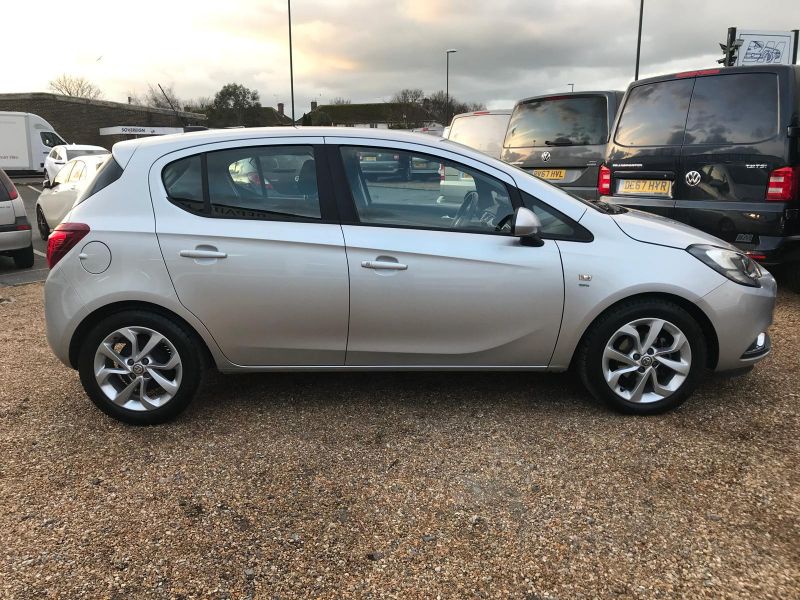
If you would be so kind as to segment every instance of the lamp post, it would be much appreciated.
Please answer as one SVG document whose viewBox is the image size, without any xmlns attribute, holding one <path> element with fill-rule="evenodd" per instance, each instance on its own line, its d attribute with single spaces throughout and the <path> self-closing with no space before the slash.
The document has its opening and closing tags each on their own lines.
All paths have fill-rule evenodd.
<svg viewBox="0 0 800 600">
<path fill-rule="evenodd" d="M 639 72 L 640 54 L 641 44 L 642 28 L 643 10 L 644 0 L 640 0 L 640 8 L 638 28 L 637 46 L 636 59 L 635 70 L 635 74 L 634 81 L 638 81 Z"/>
<path fill-rule="evenodd" d="M 568 83 L 567 86 L 568 84 L 571 88 L 571 92 L 574 92 L 574 83 Z"/>
<path fill-rule="evenodd" d="M 294 98 L 293 75 L 292 39 L 291 10 L 291 0 L 287 0 L 288 6 L 288 15 L 289 37 L 289 49 L 290 71 L 291 108 L 292 120 L 293 127 L 296 123 L 295 118 L 295 103 Z"/>
<path fill-rule="evenodd" d="M 449 99 L 449 58 L 450 54 L 458 52 L 456 49 L 446 49 L 446 95 L 445 118 L 446 122 L 444 124 L 446 127 L 449 123 L 449 114 L 450 110 Z"/>
</svg>

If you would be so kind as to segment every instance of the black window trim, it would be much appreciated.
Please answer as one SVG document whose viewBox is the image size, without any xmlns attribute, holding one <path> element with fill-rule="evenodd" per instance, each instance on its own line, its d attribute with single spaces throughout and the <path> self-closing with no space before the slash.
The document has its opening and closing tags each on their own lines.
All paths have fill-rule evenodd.
<svg viewBox="0 0 800 600">
<path fill-rule="evenodd" d="M 447 161 L 456 165 L 461 165 L 464 169 L 476 171 L 494 179 L 505 187 L 514 210 L 523 206 L 516 187 L 510 185 L 498 178 L 471 167 L 444 157 L 413 150 L 383 146 L 367 146 L 358 143 L 348 144 L 340 144 L 333 143 L 327 144 L 329 164 L 332 170 L 336 193 L 336 199 L 341 217 L 341 225 L 444 232 L 461 233 L 507 237 L 514 237 L 509 232 L 495 231 L 480 231 L 473 229 L 460 229 L 415 225 L 408 225 L 377 223 L 365 223 L 360 220 L 342 159 L 341 149 L 346 147 L 357 148 L 375 148 L 379 150 L 389 149 L 400 152 L 407 152 L 428 157 L 437 162 Z"/>
<path fill-rule="evenodd" d="M 291 222 L 319 224 L 339 224 L 338 214 L 327 167 L 327 158 L 324 151 L 324 144 L 301 142 L 292 143 L 253 144 L 208 150 L 182 156 L 167 163 L 161 168 L 161 181 L 167 200 L 173 205 L 187 213 L 200 218 L 245 221 Z M 274 148 L 280 147 L 311 147 L 315 163 L 320 213 L 320 218 L 297 215 L 268 213 L 256 218 L 247 218 L 231 215 L 214 214 L 209 192 L 208 177 L 207 154 L 214 152 L 226 152 L 251 149 Z M 179 203 L 193 200 L 174 197 L 170 195 L 164 180 L 164 172 L 172 163 L 199 156 L 201 163 L 201 178 L 203 211 L 195 211 L 189 210 Z"/>
</svg>

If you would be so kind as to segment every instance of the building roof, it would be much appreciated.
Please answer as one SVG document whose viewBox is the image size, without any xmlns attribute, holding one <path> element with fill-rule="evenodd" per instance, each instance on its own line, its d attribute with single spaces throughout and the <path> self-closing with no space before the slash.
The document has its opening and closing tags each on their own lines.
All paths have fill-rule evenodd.
<svg viewBox="0 0 800 600">
<path fill-rule="evenodd" d="M 0 93 L 0 100 L 9 101 L 24 101 L 49 100 L 68 103 L 107 107 L 111 108 L 129 110 L 146 113 L 151 113 L 169 115 L 176 115 L 183 118 L 194 120 L 204 120 L 207 118 L 204 114 L 145 106 L 104 100 L 94 100 L 57 94 L 40 92 L 32 93 Z"/>
<path fill-rule="evenodd" d="M 419 123 L 432 120 L 431 116 L 427 110 L 420 105 L 394 102 L 383 102 L 379 103 L 319 105 L 314 111 L 323 112 L 330 116 L 334 124 L 350 125 L 372 123 L 404 123 L 408 122 Z"/>
<path fill-rule="evenodd" d="M 279 113 L 275 108 L 267 106 L 261 106 L 261 125 L 266 126 L 272 126 L 291 125 L 292 121 L 290 117 L 284 114 Z"/>
</svg>

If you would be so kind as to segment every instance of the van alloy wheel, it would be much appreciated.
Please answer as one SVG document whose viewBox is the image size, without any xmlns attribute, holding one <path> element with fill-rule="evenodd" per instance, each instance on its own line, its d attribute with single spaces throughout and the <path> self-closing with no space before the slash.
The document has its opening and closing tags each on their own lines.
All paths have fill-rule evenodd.
<svg viewBox="0 0 800 600">
<path fill-rule="evenodd" d="M 96 349 L 94 360 L 94 377 L 100 389 L 113 404 L 131 411 L 149 411 L 163 407 L 175 396 L 180 388 L 183 371 L 181 358 L 174 344 L 165 336 L 150 328 L 138 326 L 118 328 L 107 336 Z"/>
<path fill-rule="evenodd" d="M 690 374 L 692 363 L 691 346 L 685 334 L 674 324 L 663 319 L 653 318 L 641 318 L 630 322 L 619 328 L 606 343 L 602 358 L 603 375 L 608 386 L 616 395 L 628 402 L 646 404 L 663 400 L 679 390 Z"/>
</svg>

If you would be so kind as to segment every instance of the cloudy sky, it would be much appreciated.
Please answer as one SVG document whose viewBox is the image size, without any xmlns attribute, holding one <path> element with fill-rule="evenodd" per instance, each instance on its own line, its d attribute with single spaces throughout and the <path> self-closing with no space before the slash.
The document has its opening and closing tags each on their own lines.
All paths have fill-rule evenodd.
<svg viewBox="0 0 800 600">
<path fill-rule="evenodd" d="M 485 102 L 491 107 L 511 106 L 516 98 L 566 89 L 573 82 L 576 90 L 624 88 L 633 77 L 639 0 L 292 0 L 296 110 L 300 116 L 313 98 L 323 103 L 339 95 L 360 103 L 386 100 L 400 87 L 419 87 L 429 92 L 445 88 L 445 48 L 459 49 L 451 58 L 450 91 L 458 99 Z M 46 91 L 48 81 L 62 72 L 84 76 L 100 87 L 108 100 L 125 101 L 129 91 L 143 93 L 149 84 L 171 84 L 181 99 L 213 95 L 225 82 L 240 82 L 258 91 L 265 106 L 289 101 L 289 83 L 286 0 L 235 0 L 213 1 L 138 0 L 134 3 L 87 0 L 67 9 L 61 0 L 3 3 L 3 46 L 6 52 L 0 82 L 0 92 Z M 645 0 L 641 76 L 714 66 L 728 27 L 783 30 L 800 27 L 800 0 Z"/>
</svg>

